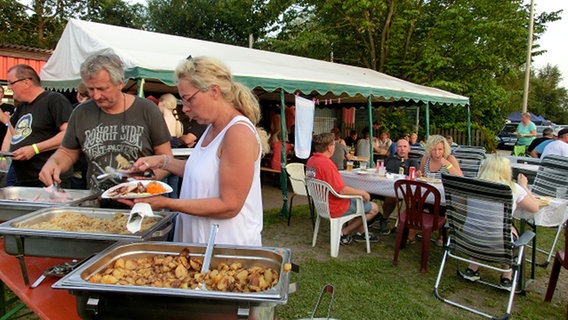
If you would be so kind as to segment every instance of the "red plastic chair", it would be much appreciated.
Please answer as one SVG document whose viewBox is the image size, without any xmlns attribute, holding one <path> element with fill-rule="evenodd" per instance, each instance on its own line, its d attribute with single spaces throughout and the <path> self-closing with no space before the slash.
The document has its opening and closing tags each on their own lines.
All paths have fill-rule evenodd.
<svg viewBox="0 0 568 320">
<path fill-rule="evenodd" d="M 393 263 L 397 266 L 398 260 L 399 250 L 405 247 L 408 235 L 410 229 L 422 231 L 422 251 L 420 272 L 423 273 L 427 272 L 427 263 L 429 254 L 431 234 L 435 230 L 442 230 L 445 222 L 445 218 L 440 216 L 440 201 L 441 195 L 437 188 L 424 182 L 407 180 L 397 180 L 394 185 L 396 197 L 404 202 L 404 209 L 403 211 L 401 201 L 396 202 L 399 216 Z M 427 197 L 431 197 L 430 204 L 426 203 Z M 444 244 L 446 241 L 445 232 L 443 236 Z"/>
<path fill-rule="evenodd" d="M 547 289 L 545 296 L 544 301 L 550 302 L 553 296 L 558 280 L 561 267 L 568 269 L 568 257 L 566 253 L 568 246 L 568 234 L 565 227 L 565 243 L 564 250 L 558 250 L 556 253 L 551 272 Z M 567 310 L 566 319 L 568 319 L 568 305 Z"/>
</svg>

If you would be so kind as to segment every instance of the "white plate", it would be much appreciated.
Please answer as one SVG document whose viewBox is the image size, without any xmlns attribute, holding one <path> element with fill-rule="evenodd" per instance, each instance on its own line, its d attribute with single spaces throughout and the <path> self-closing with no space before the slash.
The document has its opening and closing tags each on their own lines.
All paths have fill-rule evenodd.
<svg viewBox="0 0 568 320">
<path fill-rule="evenodd" d="M 128 182 L 120 184 L 108 189 L 101 196 L 102 198 L 111 199 L 127 199 L 142 198 L 159 195 L 172 192 L 173 191 L 172 187 L 167 184 L 160 181 L 150 180 L 140 180 L 136 181 Z M 128 193 L 124 195 L 116 196 L 110 196 L 109 194 L 115 190 L 124 186 L 135 186 L 139 183 L 141 183 L 145 186 L 152 182 L 156 182 L 160 184 L 166 191 L 162 193 L 153 194 L 147 193 Z"/>
<path fill-rule="evenodd" d="M 360 175 L 367 175 L 369 172 L 366 170 L 357 170 L 357 171 L 356 173 Z"/>
</svg>

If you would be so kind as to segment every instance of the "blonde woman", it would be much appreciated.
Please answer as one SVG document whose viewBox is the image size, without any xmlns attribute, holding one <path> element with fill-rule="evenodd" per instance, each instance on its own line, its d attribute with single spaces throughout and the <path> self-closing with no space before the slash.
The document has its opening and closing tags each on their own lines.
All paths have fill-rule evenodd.
<svg viewBox="0 0 568 320">
<path fill-rule="evenodd" d="M 513 205 L 512 210 L 513 212 L 519 207 L 529 212 L 536 213 L 539 208 L 538 200 L 534 197 L 528 187 L 528 180 L 523 174 L 519 174 L 516 183 L 512 180 L 512 172 L 509 159 L 499 155 L 488 155 L 480 169 L 478 177 L 483 180 L 500 183 L 510 186 L 513 194 Z M 470 264 L 464 273 L 464 278 L 472 281 L 476 281 L 480 279 L 477 264 Z M 507 288 L 511 288 L 512 270 L 502 274 L 500 281 L 502 287 Z M 518 237 L 518 232 L 513 226 L 512 233 L 512 237 Z M 502 267 L 507 269 L 507 266 Z"/>
<path fill-rule="evenodd" d="M 176 109 L 177 105 L 177 100 L 175 96 L 171 93 L 167 93 L 162 95 L 159 99 L 158 106 L 163 115 L 165 121 L 169 131 L 172 138 L 180 138 L 183 133 L 183 126 L 174 114 L 174 110 Z"/>
<path fill-rule="evenodd" d="M 462 176 L 464 176 L 459 166 L 457 159 L 452 155 L 450 146 L 445 138 L 439 135 L 431 135 L 427 140 L 424 148 L 425 152 L 420 164 L 420 167 L 417 173 L 417 176 L 428 176 L 429 173 L 434 173 L 439 176 L 443 173 L 447 173 Z"/>
<path fill-rule="evenodd" d="M 189 58 L 176 67 L 176 75 L 178 80 L 177 87 L 183 103 L 183 111 L 187 116 L 208 127 L 197 143 L 191 156 L 186 160 L 174 159 L 168 156 L 153 156 L 138 159 L 134 166 L 140 170 L 151 168 L 163 168 L 173 174 L 184 177 L 179 200 L 160 196 L 135 200 L 150 203 L 153 209 L 168 209 L 179 212 L 174 238 L 176 242 L 207 243 L 212 224 L 219 224 L 219 230 L 214 243 L 231 245 L 262 246 L 261 233 L 263 226 L 263 214 L 260 175 L 260 163 L 263 153 L 268 150 L 267 135 L 256 127 L 260 119 L 260 109 L 258 101 L 251 91 L 243 85 L 234 81 L 228 68 L 217 60 L 207 57 Z"/>
</svg>

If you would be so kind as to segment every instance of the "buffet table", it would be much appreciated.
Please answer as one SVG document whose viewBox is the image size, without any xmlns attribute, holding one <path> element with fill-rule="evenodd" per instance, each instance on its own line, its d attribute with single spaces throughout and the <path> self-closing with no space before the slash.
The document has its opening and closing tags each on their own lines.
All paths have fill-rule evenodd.
<svg viewBox="0 0 568 320">
<path fill-rule="evenodd" d="M 76 306 L 75 297 L 65 290 L 55 290 L 50 287 L 60 278 L 49 277 L 44 280 L 39 286 L 33 289 L 29 288 L 24 282 L 18 260 L 15 256 L 8 255 L 4 250 L 4 240 L 0 238 L 0 277 L 2 289 L 7 287 L 11 290 L 37 315 L 42 319 L 55 319 L 59 320 L 72 319 L 80 319 L 76 310 Z M 70 261 L 72 259 L 48 258 L 25 257 L 28 273 L 32 282 L 39 278 L 45 270 L 55 265 Z M 7 298 L 3 296 L 3 302 Z"/>
</svg>

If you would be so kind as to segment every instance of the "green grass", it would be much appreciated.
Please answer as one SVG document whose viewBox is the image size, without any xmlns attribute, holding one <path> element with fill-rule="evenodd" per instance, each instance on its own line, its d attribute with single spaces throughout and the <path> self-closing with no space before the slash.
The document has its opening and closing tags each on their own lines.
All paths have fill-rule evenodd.
<svg viewBox="0 0 568 320">
<path fill-rule="evenodd" d="M 300 272 L 291 274 L 291 282 L 298 282 L 298 290 L 290 294 L 287 303 L 276 308 L 277 317 L 283 320 L 287 319 L 310 318 L 320 291 L 325 284 L 331 284 L 336 288 L 331 317 L 343 319 L 483 319 L 474 314 L 442 302 L 435 298 L 432 293 L 443 250 L 432 244 L 427 274 L 419 274 L 421 241 L 401 251 L 398 266 L 393 266 L 392 259 L 396 234 L 380 237 L 380 242 L 371 244 L 371 253 L 367 255 L 363 242 L 340 247 L 338 259 L 329 256 L 329 221 L 323 220 L 315 248 L 311 246 L 312 230 L 307 206 L 294 207 L 291 226 L 287 226 L 287 218 L 280 215 L 280 210 L 265 211 L 265 226 L 263 234 L 263 245 L 292 248 L 292 261 L 300 266 Z M 563 271 L 552 303 L 544 303 L 543 300 L 551 266 L 546 269 L 537 267 L 535 281 L 527 289 L 526 295 L 516 294 L 512 315 L 516 319 L 563 319 L 566 313 L 566 282 Z M 456 266 L 453 259 L 446 266 L 440 294 L 465 303 L 471 303 L 484 311 L 494 315 L 503 315 L 508 295 L 503 291 L 466 281 L 456 276 Z M 539 243 L 550 243 L 555 231 L 551 228 L 538 228 Z M 498 281 L 499 273 L 481 269 L 482 278 Z M 322 317 L 326 315 L 329 298 L 322 303 L 316 316 Z M 536 261 L 542 261 L 546 258 L 540 253 Z"/>
</svg>

